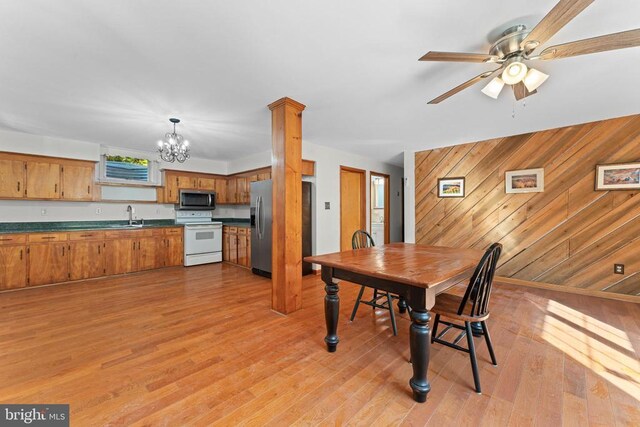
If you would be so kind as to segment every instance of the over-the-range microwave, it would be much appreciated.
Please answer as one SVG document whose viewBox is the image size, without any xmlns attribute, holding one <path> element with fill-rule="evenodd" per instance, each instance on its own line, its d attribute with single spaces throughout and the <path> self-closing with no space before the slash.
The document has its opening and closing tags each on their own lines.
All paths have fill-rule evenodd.
<svg viewBox="0 0 640 427">
<path fill-rule="evenodd" d="M 176 209 L 183 210 L 214 210 L 216 202 L 216 193 L 210 191 L 188 190 L 180 190 L 179 195 L 179 202 L 176 206 Z"/>
</svg>

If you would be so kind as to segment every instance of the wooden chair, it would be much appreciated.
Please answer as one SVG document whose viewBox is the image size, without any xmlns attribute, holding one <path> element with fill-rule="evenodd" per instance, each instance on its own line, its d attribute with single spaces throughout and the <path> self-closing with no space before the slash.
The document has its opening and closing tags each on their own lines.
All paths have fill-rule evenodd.
<svg viewBox="0 0 640 427">
<path fill-rule="evenodd" d="M 431 310 L 435 315 L 431 341 L 446 345 L 455 349 L 469 353 L 472 367 L 476 392 L 481 393 L 480 381 L 471 323 L 478 321 L 481 325 L 481 333 L 485 338 L 493 366 L 497 366 L 497 363 L 486 322 L 489 317 L 489 311 L 488 307 L 494 274 L 497 262 L 502 250 L 502 244 L 494 243 L 485 252 L 471 279 L 463 297 L 445 293 L 437 296 L 435 305 Z M 452 341 L 448 341 L 442 338 L 452 327 L 463 331 Z M 458 342 L 466 335 L 468 347 L 466 348 L 459 346 Z M 464 326 L 459 324 L 440 320 L 441 315 L 453 321 L 463 322 Z M 438 336 L 437 331 L 440 323 L 448 325 Z"/>
<path fill-rule="evenodd" d="M 350 321 L 354 320 L 357 311 L 360 303 L 371 306 L 374 310 L 378 308 L 389 310 L 394 336 L 397 336 L 397 329 L 393 307 L 393 300 L 400 298 L 387 292 L 375 290 L 374 288 L 373 298 L 368 301 L 361 301 L 366 286 L 362 285 L 353 309 Z M 367 231 L 361 230 L 357 230 L 352 237 L 352 249 L 358 249 L 376 246 L 371 236 Z M 378 301 L 384 298 L 384 301 L 380 302 Z"/>
</svg>

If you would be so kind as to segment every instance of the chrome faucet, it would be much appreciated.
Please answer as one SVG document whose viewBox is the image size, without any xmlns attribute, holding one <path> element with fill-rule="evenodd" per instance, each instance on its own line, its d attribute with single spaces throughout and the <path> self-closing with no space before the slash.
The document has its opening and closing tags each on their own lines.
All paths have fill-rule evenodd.
<svg viewBox="0 0 640 427">
<path fill-rule="evenodd" d="M 133 209 L 131 205 L 129 205 L 127 206 L 127 210 L 129 217 L 129 225 L 133 225 Z"/>
</svg>

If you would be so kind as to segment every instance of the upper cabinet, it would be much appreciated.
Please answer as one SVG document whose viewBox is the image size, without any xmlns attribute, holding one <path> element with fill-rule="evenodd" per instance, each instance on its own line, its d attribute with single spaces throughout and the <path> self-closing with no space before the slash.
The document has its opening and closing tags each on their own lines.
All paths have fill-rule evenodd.
<svg viewBox="0 0 640 427">
<path fill-rule="evenodd" d="M 94 196 L 94 179 L 95 173 L 93 165 L 66 165 L 62 167 L 62 189 L 61 198 L 67 200 L 93 200 Z"/>
<path fill-rule="evenodd" d="M 25 189 L 24 180 L 25 182 L 25 162 L 18 160 L 0 159 L 0 198 L 23 198 Z"/>
<path fill-rule="evenodd" d="M 26 161 L 26 185 L 25 196 L 29 198 L 42 199 L 60 199 L 60 191 L 61 168 L 60 164 L 40 161 Z"/>
<path fill-rule="evenodd" d="M 10 153 L 0 153 L 0 198 L 19 198 L 57 200 L 61 199 L 68 200 L 94 200 L 95 184 L 95 162 L 50 157 L 26 155 Z"/>
</svg>

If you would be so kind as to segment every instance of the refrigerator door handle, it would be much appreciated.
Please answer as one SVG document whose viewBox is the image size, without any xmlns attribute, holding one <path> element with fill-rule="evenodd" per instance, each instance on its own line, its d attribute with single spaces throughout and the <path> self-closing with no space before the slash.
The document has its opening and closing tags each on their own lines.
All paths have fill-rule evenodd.
<svg viewBox="0 0 640 427">
<path fill-rule="evenodd" d="M 259 196 L 259 200 L 260 210 L 258 216 L 258 223 L 260 224 L 259 237 L 261 240 L 263 237 L 263 226 L 262 222 L 263 212 L 263 206 L 262 196 Z"/>
<path fill-rule="evenodd" d="M 256 205 L 255 220 L 256 228 L 257 238 L 260 239 L 260 196 L 256 196 Z"/>
</svg>

